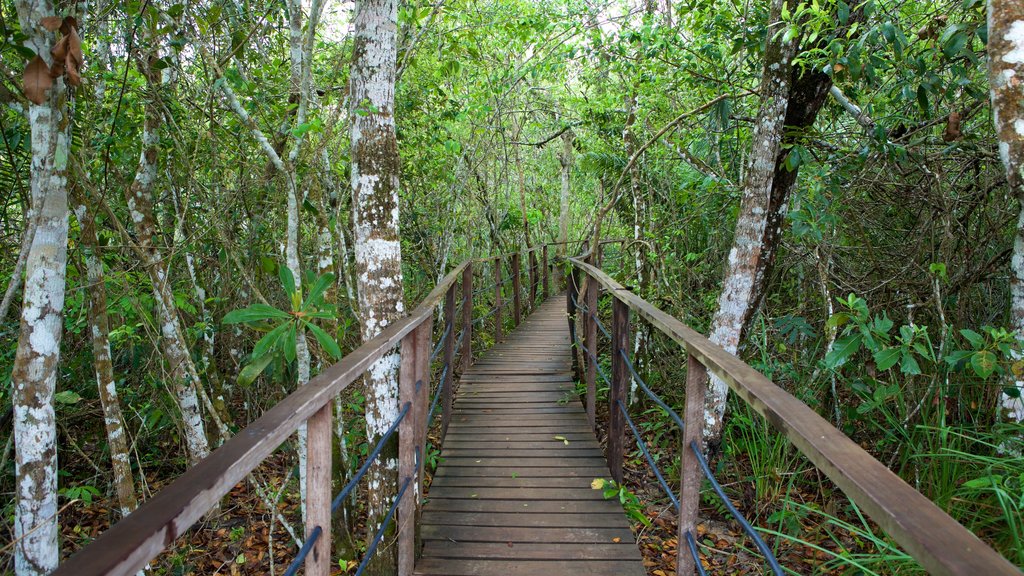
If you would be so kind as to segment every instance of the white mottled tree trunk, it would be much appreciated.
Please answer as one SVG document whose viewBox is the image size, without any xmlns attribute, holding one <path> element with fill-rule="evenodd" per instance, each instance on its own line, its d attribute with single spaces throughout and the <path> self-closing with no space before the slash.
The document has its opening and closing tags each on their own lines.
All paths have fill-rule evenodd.
<svg viewBox="0 0 1024 576">
<path fill-rule="evenodd" d="M 1022 204 L 1011 261 L 1010 306 L 1011 322 L 1019 337 L 1024 337 L 1024 3 L 1012 0 L 988 0 L 988 62 L 994 122 L 999 144 L 999 152 L 1005 167 L 1011 195 Z M 1018 422 L 1024 421 L 1024 400 L 1007 395 L 1004 391 L 1001 404 L 1011 419 Z M 1019 393 L 1024 393 L 1024 380 L 1019 379 L 1014 383 Z"/>
<path fill-rule="evenodd" d="M 355 259 L 362 337 L 365 342 L 404 314 L 399 227 L 399 164 L 394 113 L 396 63 L 397 0 L 365 0 L 358 3 L 354 20 L 353 58 L 350 74 L 350 147 Z M 371 445 L 378 440 L 398 415 L 397 388 L 399 354 L 391 353 L 376 362 L 370 369 L 366 378 L 366 415 L 367 435 Z M 374 533 L 396 494 L 397 445 L 393 442 L 369 473 L 367 485 L 368 534 Z M 371 566 L 371 573 L 386 573 L 393 570 L 394 546 L 378 551 L 378 558 Z"/>
<path fill-rule="evenodd" d="M 152 285 L 160 328 L 162 347 L 161 352 L 167 364 L 167 371 L 182 419 L 184 434 L 190 462 L 194 464 L 209 454 L 209 444 L 200 410 L 197 373 L 179 319 L 166 263 L 158 249 L 157 242 L 158 231 L 154 201 L 154 190 L 159 170 L 159 136 L 161 113 L 158 99 L 162 88 L 159 73 L 143 65 L 149 91 L 145 105 L 145 116 L 142 135 L 142 149 L 134 181 L 125 192 L 129 211 L 136 233 L 140 250 L 145 254 L 146 259 L 144 263 Z"/>
<path fill-rule="evenodd" d="M 75 197 L 75 213 L 79 224 L 81 245 L 86 272 L 87 290 L 89 298 L 89 328 L 92 345 L 94 369 L 112 463 L 113 478 L 121 513 L 125 517 L 137 508 L 138 501 L 131 469 L 126 431 L 115 383 L 111 354 L 103 262 L 98 250 L 98 240 L 94 215 L 80 194 Z"/>
<path fill-rule="evenodd" d="M 569 216 L 569 202 L 571 191 L 571 174 L 574 161 L 574 151 L 573 147 L 574 133 L 570 129 L 562 134 L 563 149 L 559 157 L 561 169 L 561 186 L 559 200 L 559 224 L 558 243 L 556 247 L 556 255 L 563 258 L 566 256 L 568 247 L 566 243 L 568 239 Z M 555 291 L 559 290 L 561 282 L 561 266 L 555 266 L 553 276 Z"/>
<path fill-rule="evenodd" d="M 70 136 L 70 120 L 63 80 L 57 79 L 47 93 L 43 104 L 29 106 L 31 137 L 31 210 L 35 213 L 37 226 L 28 252 L 19 338 L 12 374 L 16 481 L 14 535 L 15 572 L 20 576 L 47 574 L 56 568 L 59 560 L 57 509 L 57 470 L 56 425 L 53 401 L 59 369 L 59 355 L 63 329 L 69 215 L 66 183 Z M 50 64 L 54 36 L 39 25 L 42 18 L 55 14 L 50 0 L 20 0 L 15 3 L 22 31 L 27 35 L 26 46 Z"/>
<path fill-rule="evenodd" d="M 792 62 L 796 47 L 795 41 L 783 42 L 783 37 L 772 32 L 778 30 L 783 0 L 773 0 L 769 17 L 769 36 L 765 52 L 765 63 L 760 91 L 761 103 L 751 139 L 752 147 L 743 184 L 743 195 L 717 311 L 712 323 L 710 339 L 735 355 L 737 351 L 743 328 L 756 302 L 756 289 L 764 250 L 763 239 L 769 216 L 769 203 L 789 98 Z M 710 446 L 716 446 L 720 440 L 728 391 L 727 383 L 712 376 L 706 400 L 705 417 L 705 441 Z"/>
</svg>

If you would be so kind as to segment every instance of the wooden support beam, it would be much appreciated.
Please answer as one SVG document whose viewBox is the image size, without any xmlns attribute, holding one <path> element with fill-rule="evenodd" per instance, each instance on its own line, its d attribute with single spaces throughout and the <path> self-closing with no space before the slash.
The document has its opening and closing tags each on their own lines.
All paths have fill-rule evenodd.
<svg viewBox="0 0 1024 576">
<path fill-rule="evenodd" d="M 514 326 L 518 327 L 521 322 L 522 309 L 521 294 L 521 261 L 520 254 L 517 253 L 512 256 L 511 262 L 512 270 L 511 269 L 513 288 L 513 310 Z"/>
<path fill-rule="evenodd" d="M 585 345 L 593 355 L 585 354 L 586 368 L 586 392 L 585 405 L 587 417 L 591 426 L 595 427 L 596 417 L 596 377 L 597 365 L 596 360 L 598 348 L 597 323 L 595 319 L 597 312 L 598 297 L 597 282 L 588 276 L 585 281 L 584 291 L 586 312 L 584 316 L 584 337 Z"/>
<path fill-rule="evenodd" d="M 542 249 L 543 271 L 543 292 L 542 290 L 543 299 L 546 300 L 549 296 L 549 269 L 548 246 L 544 245 Z"/>
<path fill-rule="evenodd" d="M 503 339 L 503 323 L 502 314 L 503 310 L 502 289 L 501 257 L 494 258 L 494 287 L 495 293 L 494 297 L 495 301 L 495 345 Z"/>
<path fill-rule="evenodd" d="M 472 363 L 473 314 L 473 273 L 472 264 L 470 263 L 463 269 L 461 282 L 462 292 L 461 314 L 462 328 L 462 340 L 460 356 L 461 370 L 463 373 L 469 369 Z"/>
<path fill-rule="evenodd" d="M 415 504 L 415 513 L 413 526 L 405 527 L 414 531 L 414 551 L 418 552 L 421 548 L 420 535 L 420 517 L 422 509 L 423 496 L 426 439 L 429 426 L 429 410 L 432 398 L 431 393 L 431 385 L 430 358 L 433 347 L 432 337 L 433 317 L 429 315 L 416 330 L 416 381 L 417 387 L 414 407 L 416 411 L 416 427 L 415 431 L 417 464 L 412 488 Z"/>
<path fill-rule="evenodd" d="M 306 537 L 309 538 L 315 527 L 320 527 L 321 533 L 305 560 L 305 574 L 312 576 L 329 576 L 332 568 L 331 553 L 332 455 L 332 405 L 328 403 L 318 410 L 307 422 L 306 493 Z"/>
<path fill-rule="evenodd" d="M 408 406 L 408 411 L 399 425 L 398 476 L 398 485 L 401 486 L 407 478 L 414 476 L 416 472 L 415 454 L 416 448 L 417 415 L 416 398 L 418 339 L 419 330 L 417 327 L 401 340 L 401 358 L 399 378 L 399 411 Z M 413 573 L 416 549 L 414 525 L 416 514 L 416 498 L 415 490 L 407 490 L 398 505 L 397 516 L 398 575 L 405 576 Z"/>
<path fill-rule="evenodd" d="M 538 262 L 535 250 L 531 249 L 529 252 L 529 272 L 530 294 L 530 299 L 529 310 L 531 311 L 535 309 L 538 292 Z"/>
<path fill-rule="evenodd" d="M 575 344 L 577 340 L 576 327 L 576 322 L 578 295 L 577 285 L 578 273 L 574 267 L 567 282 L 566 299 L 566 304 L 568 325 L 572 347 L 572 361 L 574 378 L 580 380 L 580 370 L 578 358 L 581 351 L 577 350 Z"/>
<path fill-rule="evenodd" d="M 699 447 L 702 441 L 704 414 L 704 405 L 707 377 L 707 370 L 694 355 L 688 354 L 684 419 L 685 427 L 682 438 L 681 455 L 680 490 L 679 494 L 680 510 L 678 526 L 677 565 L 677 576 L 692 576 L 696 570 L 696 563 L 691 554 L 687 545 L 686 533 L 690 532 L 695 540 L 697 536 L 696 527 L 699 521 L 700 488 L 702 479 L 702 472 L 696 456 L 690 447 L 690 443 L 695 441 Z"/>
<path fill-rule="evenodd" d="M 439 384 L 442 388 L 442 410 L 441 441 L 442 445 L 451 419 L 453 404 L 453 396 L 452 385 L 454 366 L 456 325 L 455 316 L 455 286 L 453 285 L 447 291 L 444 308 L 444 322 L 446 335 L 444 347 L 444 377 Z"/>
<path fill-rule="evenodd" d="M 613 479 L 620 484 L 623 480 L 623 469 L 625 426 L 625 420 L 619 405 L 626 406 L 626 392 L 629 380 L 629 372 L 619 350 L 629 350 L 629 306 L 616 298 L 613 302 L 612 337 L 611 347 L 612 361 L 611 388 L 609 394 L 609 407 L 610 411 L 608 447 L 608 464 Z"/>
</svg>

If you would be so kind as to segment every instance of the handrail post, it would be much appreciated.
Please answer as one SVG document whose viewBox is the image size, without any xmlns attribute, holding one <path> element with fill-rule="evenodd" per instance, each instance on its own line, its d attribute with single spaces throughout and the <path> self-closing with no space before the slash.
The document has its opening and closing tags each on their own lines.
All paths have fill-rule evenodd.
<svg viewBox="0 0 1024 576">
<path fill-rule="evenodd" d="M 462 274 L 462 309 L 461 316 L 462 324 L 461 367 L 461 372 L 465 372 L 470 368 L 472 361 L 473 311 L 473 273 L 472 262 L 466 264 Z"/>
<path fill-rule="evenodd" d="M 408 333 L 401 341 L 400 352 L 401 356 L 399 379 L 399 412 L 409 403 L 410 408 L 400 423 L 398 431 L 398 486 L 402 485 L 406 478 L 414 477 L 416 469 L 415 455 L 417 422 L 416 396 L 418 339 L 418 328 Z M 397 531 L 398 563 L 397 572 L 399 576 L 406 576 L 413 573 L 415 557 L 415 532 L 414 528 L 417 497 L 414 490 L 407 490 L 399 503 L 397 513 L 398 527 Z"/>
<path fill-rule="evenodd" d="M 535 309 L 538 290 L 538 276 L 536 251 L 532 248 L 529 252 L 529 272 L 530 294 L 529 310 L 531 311 Z"/>
<path fill-rule="evenodd" d="M 454 366 L 455 344 L 455 285 L 451 284 L 446 294 L 444 313 L 445 328 L 444 377 L 439 384 L 442 388 L 442 409 L 441 442 L 443 443 L 451 417 L 453 401 L 452 384 Z"/>
<path fill-rule="evenodd" d="M 543 299 L 546 300 L 549 296 L 549 270 L 548 249 L 548 245 L 545 244 L 542 249 L 543 271 L 543 292 L 542 290 Z"/>
<path fill-rule="evenodd" d="M 626 406 L 626 391 L 629 378 L 628 370 L 620 350 L 629 351 L 629 307 L 617 298 L 613 298 L 612 339 L 611 345 L 612 361 L 611 388 L 609 394 L 610 417 L 609 422 L 608 453 L 607 458 L 612 478 L 621 485 L 623 478 L 623 468 L 625 425 L 625 420 L 619 405 Z M 678 546 L 683 546 L 682 540 Z"/>
<path fill-rule="evenodd" d="M 692 353 L 688 353 L 684 424 L 685 422 L 681 451 L 680 491 L 679 495 L 680 511 L 678 527 L 677 576 L 692 576 L 696 569 L 696 564 L 689 551 L 686 538 L 687 532 L 692 532 L 695 539 L 699 513 L 700 487 L 702 473 L 696 456 L 690 446 L 695 441 L 699 447 L 702 442 L 707 369 Z"/>
<path fill-rule="evenodd" d="M 398 546 L 398 576 L 408 576 L 412 574 L 418 545 L 419 520 L 422 486 L 427 419 L 427 410 L 429 406 L 429 368 L 431 345 L 432 318 L 428 317 L 402 339 L 399 381 L 399 409 L 410 403 L 409 411 L 399 425 L 398 486 L 402 485 L 408 478 L 412 478 L 411 485 L 406 491 L 399 503 L 397 536 Z"/>
<path fill-rule="evenodd" d="M 598 289 L 596 280 L 586 275 L 585 298 L 586 314 L 584 314 L 584 340 L 587 348 L 594 356 L 585 355 L 586 367 L 586 396 L 585 400 L 587 417 L 592 429 L 595 425 L 596 417 L 596 376 L 597 364 L 595 359 L 597 355 L 598 346 L 597 333 L 597 323 L 595 319 L 597 315 Z"/>
<path fill-rule="evenodd" d="M 503 339 L 503 332 L 502 309 L 503 305 L 502 294 L 501 267 L 501 256 L 495 258 L 494 270 L 495 294 L 495 345 Z"/>
<path fill-rule="evenodd" d="M 578 381 L 580 377 L 580 370 L 578 356 L 582 351 L 576 349 L 575 345 L 578 339 L 576 333 L 576 316 L 578 296 L 577 282 L 578 274 L 576 268 L 572 265 L 569 277 L 567 280 L 566 299 L 566 305 L 570 338 L 570 343 L 574 349 L 572 351 L 572 367 L 574 376 Z"/>
<path fill-rule="evenodd" d="M 518 327 L 521 322 L 522 307 L 521 298 L 521 258 L 519 252 L 512 255 L 511 271 L 513 284 L 513 308 L 514 326 Z"/>
<path fill-rule="evenodd" d="M 332 567 L 331 556 L 332 447 L 332 434 L 331 423 L 333 406 L 329 401 L 307 420 L 306 426 L 307 440 L 306 475 L 306 537 L 309 538 L 315 527 L 320 527 L 321 533 L 305 560 L 305 574 L 312 576 L 329 576 Z"/>
</svg>

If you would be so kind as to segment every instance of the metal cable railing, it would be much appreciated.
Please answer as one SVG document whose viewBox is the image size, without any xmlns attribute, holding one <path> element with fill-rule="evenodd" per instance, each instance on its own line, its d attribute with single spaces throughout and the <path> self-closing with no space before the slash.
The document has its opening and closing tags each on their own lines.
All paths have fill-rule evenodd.
<svg viewBox="0 0 1024 576">
<path fill-rule="evenodd" d="M 387 442 L 395 434 L 399 426 L 411 409 L 412 403 L 407 401 L 398 416 L 381 437 L 373 450 L 368 456 L 364 463 L 352 478 L 332 501 L 331 508 L 332 515 L 339 509 L 342 503 L 368 471 L 373 462 L 378 458 Z M 285 572 L 285 576 L 292 576 L 297 572 L 322 533 L 322 528 L 316 525 Z M 404 487 L 396 499 L 391 511 L 380 528 L 383 532 L 404 492 Z M 372 554 L 374 547 L 368 549 L 363 561 L 356 573 L 361 574 L 367 560 Z M 423 381 L 418 381 L 416 386 L 421 386 Z"/>
<path fill-rule="evenodd" d="M 659 397 L 652 391 L 638 373 L 633 363 L 626 352 L 621 348 L 618 349 L 621 356 L 625 361 L 627 367 L 633 377 L 634 381 L 647 395 L 652 400 L 660 407 L 667 412 L 677 425 L 681 432 L 684 428 L 684 423 L 681 417 Z"/>
<path fill-rule="evenodd" d="M 713 489 L 732 516 L 738 521 L 746 533 L 754 540 L 755 544 L 765 557 L 774 574 L 778 576 L 783 576 L 783 571 L 771 550 L 757 532 L 734 506 L 712 473 L 705 458 L 696 442 L 690 442 L 690 448 L 694 453 L 705 476 L 709 481 Z"/>
<path fill-rule="evenodd" d="M 611 386 L 611 382 L 610 379 L 601 367 L 596 355 L 580 342 L 579 337 L 573 334 L 576 345 L 586 353 L 592 360 L 596 369 L 596 372 L 601 376 L 605 383 Z"/>
<path fill-rule="evenodd" d="M 438 342 L 431 354 L 429 360 L 431 363 L 435 360 L 437 356 L 444 347 L 446 339 L 452 328 L 452 322 L 449 320 L 444 331 L 440 337 Z"/>
<path fill-rule="evenodd" d="M 649 463 L 657 479 L 678 512 L 680 507 L 680 503 L 674 492 L 669 486 L 642 436 L 637 427 L 629 415 L 627 410 L 621 401 L 616 400 L 616 403 L 637 440 L 637 444 Z"/>
</svg>

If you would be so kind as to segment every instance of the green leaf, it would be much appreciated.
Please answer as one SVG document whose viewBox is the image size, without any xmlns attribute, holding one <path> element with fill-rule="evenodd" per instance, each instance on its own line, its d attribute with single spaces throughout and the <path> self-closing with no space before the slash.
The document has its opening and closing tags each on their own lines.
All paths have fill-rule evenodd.
<svg viewBox="0 0 1024 576">
<path fill-rule="evenodd" d="M 283 322 L 265 335 L 256 343 L 252 352 L 251 357 L 255 359 L 266 355 L 277 347 L 279 341 L 284 335 L 288 328 L 293 323 L 289 322 Z"/>
<path fill-rule="evenodd" d="M 1013 386 L 1009 386 L 1002 389 L 1003 392 L 1007 397 L 1016 399 L 1021 398 L 1021 391 L 1019 387 Z"/>
<path fill-rule="evenodd" d="M 322 329 L 314 324 L 307 322 L 304 323 L 314 335 L 321 347 L 330 353 L 336 360 L 341 358 L 341 352 L 340 348 L 333 338 Z"/>
<path fill-rule="evenodd" d="M 838 17 L 840 24 L 845 25 L 849 19 L 850 13 L 850 7 L 847 3 L 842 0 L 838 0 Z"/>
<path fill-rule="evenodd" d="M 944 359 L 950 366 L 955 366 L 961 362 L 966 360 L 972 356 L 974 352 L 969 350 L 956 350 L 945 356 Z"/>
<path fill-rule="evenodd" d="M 286 266 L 279 266 L 278 273 L 282 286 L 287 294 L 290 295 L 294 294 L 296 290 L 295 278 L 290 269 Z"/>
<path fill-rule="evenodd" d="M 855 333 L 835 341 L 832 350 L 825 356 L 825 363 L 828 368 L 836 368 L 845 362 L 848 358 L 859 350 L 863 337 L 861 333 Z"/>
<path fill-rule="evenodd" d="M 901 354 L 901 347 L 889 347 L 875 352 L 873 356 L 878 370 L 884 371 L 887 370 L 893 366 L 899 361 Z"/>
<path fill-rule="evenodd" d="M 333 282 L 335 276 L 331 273 L 327 273 L 317 278 L 317 279 L 310 290 L 302 309 L 304 311 L 316 305 L 320 297 Z"/>
<path fill-rule="evenodd" d="M 266 369 L 273 359 L 273 354 L 267 354 L 254 360 L 246 365 L 239 373 L 237 379 L 237 383 L 242 386 L 248 386 Z"/>
<path fill-rule="evenodd" d="M 276 319 L 285 319 L 289 317 L 288 313 L 268 305 L 258 303 L 243 309 L 232 311 L 225 315 L 221 322 L 229 324 L 255 322 Z"/>
<path fill-rule="evenodd" d="M 993 484 L 995 479 L 1000 479 L 1000 477 L 989 477 L 987 476 L 970 480 L 963 483 L 962 486 L 966 488 L 978 489 L 991 487 Z"/>
<path fill-rule="evenodd" d="M 286 362 L 294 362 L 297 356 L 297 332 L 295 324 L 289 322 L 288 329 L 284 334 L 283 349 Z"/>
<path fill-rule="evenodd" d="M 918 375 L 922 373 L 918 363 L 911 352 L 907 351 L 902 355 L 901 370 L 902 373 L 912 375 Z"/>
<path fill-rule="evenodd" d="M 56 393 L 54 396 L 54 401 L 59 404 L 68 405 L 72 405 L 76 404 L 82 400 L 81 396 L 75 392 L 69 390 Z"/>
<path fill-rule="evenodd" d="M 837 328 L 842 326 L 850 321 L 850 316 L 846 313 L 841 312 L 832 315 L 826 323 L 826 328 Z"/>
<path fill-rule="evenodd" d="M 971 358 L 971 365 L 976 375 L 982 378 L 986 378 L 994 372 L 997 366 L 997 360 L 995 356 L 992 352 L 985 350 L 981 350 L 974 353 Z"/>
<path fill-rule="evenodd" d="M 976 349 L 980 349 L 984 347 L 985 340 L 983 336 L 976 332 L 972 330 L 968 329 L 961 329 L 960 334 L 969 341 L 972 346 Z"/>
</svg>

